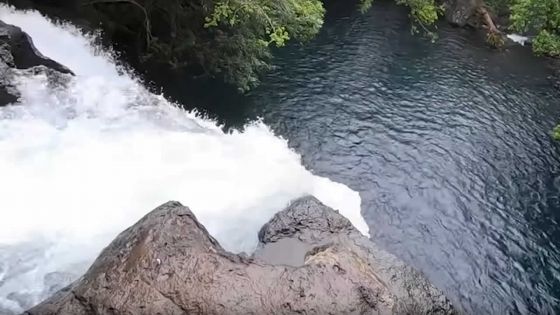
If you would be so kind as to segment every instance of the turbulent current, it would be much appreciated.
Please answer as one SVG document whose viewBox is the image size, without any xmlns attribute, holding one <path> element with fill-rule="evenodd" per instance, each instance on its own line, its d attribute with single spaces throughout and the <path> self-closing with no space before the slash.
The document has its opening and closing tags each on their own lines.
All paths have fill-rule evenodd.
<svg viewBox="0 0 560 315">
<path fill-rule="evenodd" d="M 116 66 L 111 54 L 95 46 L 92 39 L 70 25 L 56 25 L 36 12 L 20 12 L 0 5 L 0 20 L 20 27 L 30 35 L 41 53 L 68 67 L 77 75 L 61 86 L 51 83 L 45 75 L 20 72 L 15 79 L 22 97 L 19 103 L 0 109 L 0 312 L 18 312 L 36 303 L 81 274 L 104 246 L 121 231 L 139 219 L 151 209 L 169 200 L 177 200 L 190 207 L 209 230 L 226 248 L 235 251 L 250 251 L 256 243 L 256 234 L 262 224 L 293 199 L 306 194 L 312 194 L 344 214 L 364 233 L 368 233 L 368 228 L 360 214 L 360 195 L 345 186 L 314 175 L 302 166 L 299 155 L 290 149 L 284 139 L 275 136 L 262 122 L 250 123 L 240 131 L 224 132 L 215 122 L 178 108 L 160 96 L 149 93 L 129 72 Z"/>
</svg>

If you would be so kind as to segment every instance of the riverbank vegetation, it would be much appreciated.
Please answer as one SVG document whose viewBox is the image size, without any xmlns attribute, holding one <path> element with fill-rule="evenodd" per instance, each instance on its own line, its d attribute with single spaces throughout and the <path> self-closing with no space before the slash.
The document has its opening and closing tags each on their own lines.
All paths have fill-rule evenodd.
<svg viewBox="0 0 560 315">
<path fill-rule="evenodd" d="M 217 31 L 235 34 L 235 45 L 242 53 L 237 61 L 227 63 L 228 67 L 222 69 L 218 66 L 212 68 L 213 72 L 224 72 L 226 80 L 236 84 L 242 90 L 249 89 L 258 83 L 258 77 L 262 70 L 270 68 L 270 47 L 282 47 L 289 41 L 304 42 L 314 37 L 319 31 L 323 23 L 325 11 L 321 0 L 217 0 L 206 15 L 204 27 L 211 32 Z M 417 33 L 423 30 L 427 34 L 433 34 L 427 27 L 435 23 L 442 11 L 441 6 L 437 5 L 435 0 L 396 0 L 397 4 L 407 6 L 410 10 L 410 15 L 413 21 L 412 30 Z M 373 0 L 360 0 L 359 9 L 365 13 L 373 4 Z M 229 57 L 224 56 L 224 61 Z"/>
<path fill-rule="evenodd" d="M 258 84 L 260 75 L 271 68 L 271 49 L 281 47 L 290 42 L 302 43 L 314 37 L 321 29 L 325 15 L 324 0 L 105 0 L 26 0 L 38 6 L 52 5 L 65 8 L 96 27 L 100 24 L 109 40 L 136 57 L 140 63 L 147 62 L 160 64 L 183 70 L 194 77 L 216 77 L 245 91 Z M 394 0 L 397 4 L 408 8 L 412 32 L 427 35 L 433 40 L 437 34 L 435 24 L 448 8 L 469 11 L 469 20 L 478 20 L 478 25 L 487 28 L 488 41 L 497 47 L 503 43 L 505 32 L 518 32 L 524 34 L 534 35 L 533 48 L 536 54 L 555 56 L 560 56 L 560 1 L 553 0 Z M 375 0 L 358 0 L 347 2 L 363 12 L 373 8 Z M 506 16 L 506 25 L 498 29 L 494 22 L 497 16 Z M 2 0 L 17 5 L 24 1 Z"/>
<path fill-rule="evenodd" d="M 497 15 L 507 15 L 507 19 L 505 27 L 507 31 L 515 32 L 528 35 L 532 38 L 532 43 L 533 51 L 538 55 L 545 55 L 555 57 L 560 56 L 560 1 L 556 0 L 486 0 L 486 4 L 493 13 Z"/>
<path fill-rule="evenodd" d="M 560 56 L 560 1 L 556 0 L 508 0 L 512 2 L 511 7 L 511 26 L 513 30 L 523 33 L 527 33 L 536 35 L 533 41 L 533 48 L 534 52 L 540 55 Z"/>
<path fill-rule="evenodd" d="M 101 22 L 111 35 L 135 45 L 143 59 L 166 63 L 175 68 L 188 68 L 194 75 L 213 76 L 221 77 L 225 81 L 236 86 L 242 91 L 247 91 L 258 84 L 260 75 L 271 68 L 271 48 L 285 46 L 289 41 L 302 43 L 314 37 L 322 27 L 325 11 L 322 0 L 171 0 L 163 2 L 156 0 L 94 0 L 81 4 L 97 12 L 102 18 Z M 409 7 L 413 24 L 412 29 L 416 32 L 424 31 L 427 35 L 433 33 L 427 29 L 436 22 L 441 12 L 441 7 L 433 0 L 396 0 L 398 4 Z M 373 0 L 360 0 L 357 7 L 364 12 L 372 6 Z"/>
</svg>

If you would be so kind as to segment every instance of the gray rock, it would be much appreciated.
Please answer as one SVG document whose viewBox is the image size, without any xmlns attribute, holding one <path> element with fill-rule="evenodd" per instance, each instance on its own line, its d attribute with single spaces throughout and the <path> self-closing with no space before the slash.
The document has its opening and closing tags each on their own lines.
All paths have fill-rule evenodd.
<svg viewBox="0 0 560 315">
<path fill-rule="evenodd" d="M 177 202 L 169 202 L 157 208 L 119 235 L 100 255 L 85 275 L 47 300 L 26 312 L 26 314 L 254 314 L 455 314 L 456 310 L 440 291 L 433 287 L 423 276 L 394 257 L 378 248 L 352 226 L 349 221 L 314 198 L 309 197 L 298 200 L 267 223 L 259 233 L 260 245 L 253 257 L 226 252 L 198 221 L 190 210 Z"/>
<path fill-rule="evenodd" d="M 445 10 L 445 17 L 447 21 L 453 25 L 457 26 L 462 27 L 466 26 L 476 13 L 481 4 L 481 0 L 446 0 L 444 4 Z"/>
<path fill-rule="evenodd" d="M 1 80 L 0 81 L 0 106 L 6 105 L 14 103 L 18 101 L 18 97 L 17 92 L 16 92 L 11 88 L 7 86 L 3 86 Z"/>
<path fill-rule="evenodd" d="M 382 249 L 359 232 L 344 216 L 324 205 L 314 197 L 305 197 L 295 201 L 286 209 L 276 214 L 259 232 L 260 245 L 255 254 L 270 263 L 274 263 L 261 253 L 266 253 L 266 249 L 280 242 L 284 242 L 289 239 L 293 242 L 299 242 L 308 248 L 314 249 L 304 254 L 306 263 L 319 257 L 324 257 L 325 253 L 332 253 L 333 248 L 342 248 L 358 260 L 352 265 L 343 268 L 363 269 L 365 273 L 373 276 L 383 284 L 396 304 L 397 313 L 409 313 L 414 310 L 413 314 L 452 314 L 456 312 L 451 304 L 441 291 L 437 289 L 421 274 L 393 255 Z M 331 256 L 335 261 L 344 257 Z M 301 252 L 290 252 L 301 256 Z"/>
<path fill-rule="evenodd" d="M 13 66 L 19 69 L 28 69 L 33 67 L 42 65 L 46 67 L 62 73 L 72 74 L 71 70 L 60 64 L 44 56 L 36 49 L 30 36 L 18 27 L 0 21 L 0 45 L 8 46 L 12 57 Z"/>
<path fill-rule="evenodd" d="M 11 70 L 15 65 L 11 54 L 9 45 L 6 43 L 2 43 L 0 46 L 0 106 L 5 105 L 16 102 L 18 99 L 18 93 L 16 89 L 10 83 L 13 75 Z"/>
<path fill-rule="evenodd" d="M 16 102 L 19 98 L 19 94 L 15 88 L 11 83 L 14 75 L 14 69 L 25 69 L 36 70 L 47 69 L 51 72 L 66 74 L 73 74 L 68 68 L 42 55 L 33 44 L 31 37 L 18 27 L 0 21 L 0 106 L 7 105 Z"/>
</svg>

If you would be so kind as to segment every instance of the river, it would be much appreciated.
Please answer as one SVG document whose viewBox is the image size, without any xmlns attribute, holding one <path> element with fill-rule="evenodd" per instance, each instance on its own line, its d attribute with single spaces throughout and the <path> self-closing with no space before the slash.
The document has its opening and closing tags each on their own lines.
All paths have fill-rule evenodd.
<svg viewBox="0 0 560 315">
<path fill-rule="evenodd" d="M 419 35 L 411 35 L 406 11 L 380 1 L 364 16 L 344 3 L 328 8 L 329 16 L 319 37 L 306 45 L 293 45 L 276 53 L 275 70 L 265 77 L 261 86 L 246 96 L 237 96 L 222 89 L 199 92 L 205 96 L 195 100 L 176 82 L 166 85 L 166 93 L 202 108 L 228 126 L 238 126 L 259 117 L 302 155 L 305 165 L 316 173 L 346 184 L 362 196 L 362 210 L 373 239 L 424 273 L 469 314 L 560 314 L 560 145 L 551 139 L 550 132 L 560 118 L 560 96 L 549 61 L 534 57 L 528 48 L 513 45 L 502 52 L 487 48 L 481 36 L 471 31 L 440 24 L 435 44 Z"/>
<path fill-rule="evenodd" d="M 224 134 L 213 121 L 176 110 L 168 101 L 146 91 L 131 75 L 115 66 L 110 54 L 101 52 L 71 26 L 54 26 L 34 13 L 18 13 L 2 8 L 0 18 L 28 30 L 42 53 L 69 66 L 78 75 L 68 90 L 51 93 L 42 77 L 20 77 L 25 106 L 1 111 L 0 167 L 6 175 L 0 182 L 0 215 L 0 306 L 16 312 L 27 306 L 25 299 L 35 303 L 52 292 L 46 280 L 58 276 L 76 278 L 67 270 L 82 270 L 112 237 L 157 205 L 173 198 L 187 203 L 216 236 L 234 250 L 250 249 L 258 226 L 291 199 L 310 192 L 341 211 L 359 225 L 363 220 L 357 213 L 361 196 L 361 212 L 375 241 L 421 271 L 469 314 L 552 314 L 560 312 L 560 145 L 552 140 L 549 132 L 560 119 L 560 95 L 548 60 L 533 57 L 528 49 L 514 45 L 501 52 L 487 48 L 480 37 L 471 31 L 439 25 L 439 38 L 433 43 L 419 35 L 411 35 L 406 11 L 380 1 L 364 16 L 343 2 L 330 8 L 325 27 L 316 39 L 305 45 L 293 45 L 275 52 L 276 69 L 263 78 L 262 85 L 247 95 L 239 95 L 222 86 L 201 87 L 164 74 L 153 74 L 154 86 L 185 107 L 202 111 L 234 131 Z"/>
</svg>

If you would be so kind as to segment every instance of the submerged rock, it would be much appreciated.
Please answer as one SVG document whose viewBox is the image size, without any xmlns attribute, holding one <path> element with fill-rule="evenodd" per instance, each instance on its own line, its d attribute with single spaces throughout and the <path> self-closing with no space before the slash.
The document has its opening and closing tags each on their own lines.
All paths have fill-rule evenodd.
<svg viewBox="0 0 560 315">
<path fill-rule="evenodd" d="M 73 74 L 71 70 L 60 64 L 44 56 L 36 49 L 30 36 L 24 32 L 18 27 L 0 21 L 0 107 L 15 102 L 19 99 L 19 94 L 11 82 L 14 75 L 14 69 L 28 69 L 40 71 L 48 71 L 52 74 L 53 72 L 65 74 Z"/>
<path fill-rule="evenodd" d="M 169 202 L 152 211 L 133 226 L 122 233 L 103 251 L 85 275 L 47 300 L 26 312 L 28 314 L 262 314 L 455 314 L 455 310 L 446 297 L 419 273 L 403 263 L 394 256 L 380 249 L 357 231 L 348 220 L 313 197 L 307 197 L 298 200 L 267 223 L 259 233 L 260 244 L 253 257 L 226 252 L 198 221 L 191 211 L 177 202 Z"/>
</svg>

